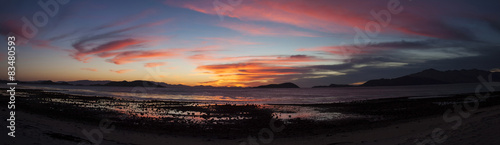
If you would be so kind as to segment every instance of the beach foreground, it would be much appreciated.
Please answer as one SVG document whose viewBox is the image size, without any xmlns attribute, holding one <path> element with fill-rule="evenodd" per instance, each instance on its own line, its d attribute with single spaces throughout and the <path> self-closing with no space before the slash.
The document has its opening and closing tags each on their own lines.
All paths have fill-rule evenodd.
<svg viewBox="0 0 500 145">
<path fill-rule="evenodd" d="M 15 141 L 5 143 L 24 144 L 87 144 L 91 143 L 112 144 L 249 144 L 253 142 L 275 144 L 417 144 L 421 142 L 437 142 L 443 144 L 499 144 L 500 140 L 496 137 L 500 126 L 495 122 L 500 122 L 499 92 L 492 93 L 488 99 L 479 102 L 478 109 L 466 110 L 462 114 L 471 114 L 468 116 L 454 112 L 445 115 L 447 119 L 443 119 L 443 114 L 449 110 L 454 110 L 454 104 L 463 104 L 466 97 L 474 94 L 462 94 L 436 98 L 409 97 L 326 104 L 312 104 L 266 105 L 250 104 L 242 105 L 220 104 L 208 104 L 192 102 L 183 102 L 140 100 L 128 100 L 109 97 L 83 96 L 70 95 L 39 90 L 18 90 L 19 95 L 17 104 L 16 117 L 17 129 Z M 299 110 L 316 111 L 317 116 L 302 116 Z M 6 94 L 2 94 L 2 100 L 7 99 Z M 2 114 L 7 114 L 6 109 L 2 108 Z M 438 135 L 432 135 L 437 129 Z"/>
</svg>

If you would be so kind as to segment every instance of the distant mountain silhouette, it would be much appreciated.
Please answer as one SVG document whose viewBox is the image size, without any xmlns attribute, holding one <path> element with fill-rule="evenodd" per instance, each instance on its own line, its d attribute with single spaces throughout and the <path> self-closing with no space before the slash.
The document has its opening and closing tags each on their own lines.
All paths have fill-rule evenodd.
<svg viewBox="0 0 500 145">
<path fill-rule="evenodd" d="M 161 82 L 145 81 L 141 80 L 131 81 L 130 82 L 126 81 L 98 81 L 86 80 L 70 81 L 66 82 L 64 81 L 54 82 L 50 80 L 44 80 L 40 81 L 25 81 L 27 82 L 20 81 L 16 81 L 19 83 L 30 84 L 34 84 L 55 85 L 60 85 L 81 86 L 115 86 L 134 87 L 138 86 L 145 87 L 189 87 L 191 86 L 179 85 L 174 85 Z M 0 80 L 0 82 L 6 82 L 8 81 L 2 80 Z M 201 87 L 199 86 L 194 86 L 197 87 Z"/>
<path fill-rule="evenodd" d="M 77 81 L 67 81 L 67 83 L 74 85 L 103 85 L 112 81 L 107 80 L 100 81 L 84 80 L 79 80 Z"/>
<path fill-rule="evenodd" d="M 433 69 L 427 69 L 420 72 L 400 77 L 389 79 L 376 79 L 370 80 L 359 86 L 392 86 L 415 85 L 447 84 L 466 83 L 479 83 L 478 77 L 481 76 L 487 80 L 490 73 L 492 76 L 492 81 L 496 82 L 500 82 L 500 72 L 493 72 L 475 69 L 469 69 L 441 71 Z M 42 80 L 40 81 L 14 81 L 18 83 L 31 84 L 60 85 L 91 86 L 120 86 L 133 87 L 137 86 L 148 87 L 188 87 L 207 88 L 211 88 L 214 86 L 197 86 L 175 85 L 160 82 L 146 81 L 142 80 L 130 81 L 97 81 L 88 80 L 70 81 L 65 82 L 65 81 L 54 82 L 50 80 Z M 286 82 L 288 83 L 263 85 L 253 88 L 301 88 L 294 83 Z M 357 87 L 353 85 L 339 84 L 331 84 L 328 86 L 315 86 L 312 88 L 339 87 Z M 1 83 L 6 83 L 11 82 L 6 80 L 0 80 Z"/>
<path fill-rule="evenodd" d="M 496 82 L 500 81 L 500 73 L 497 72 L 495 73 L 488 71 L 480 70 L 476 69 L 464 70 L 465 69 L 459 70 L 455 70 L 441 71 L 433 69 L 429 69 L 416 73 L 400 77 L 391 79 L 380 79 L 370 80 L 360 86 L 391 86 L 414 85 L 422 85 L 441 84 L 445 84 L 468 83 L 479 83 L 478 77 L 481 76 L 488 79 L 488 75 L 492 74 L 492 80 Z"/>
<path fill-rule="evenodd" d="M 139 86 L 148 87 L 166 87 L 158 83 L 149 81 L 135 80 L 137 81 L 126 82 L 128 81 L 120 81 L 122 82 L 115 81 L 109 82 L 105 84 L 101 85 L 96 85 L 99 86 L 116 86 L 133 87 Z"/>
<path fill-rule="evenodd" d="M 19 83 L 32 84 L 37 84 L 52 85 L 72 85 L 67 83 L 68 82 L 54 82 L 50 80 L 43 80 L 39 81 L 33 81 L 25 82 L 21 82 Z"/>
<path fill-rule="evenodd" d="M 295 84 L 294 84 L 290 82 L 286 82 L 288 83 L 277 84 L 261 85 L 263 86 L 253 87 L 256 88 L 301 88 Z"/>
<path fill-rule="evenodd" d="M 345 87 L 355 87 L 353 85 L 343 84 L 331 84 L 328 86 L 314 86 L 311 88 L 330 88 Z"/>
</svg>

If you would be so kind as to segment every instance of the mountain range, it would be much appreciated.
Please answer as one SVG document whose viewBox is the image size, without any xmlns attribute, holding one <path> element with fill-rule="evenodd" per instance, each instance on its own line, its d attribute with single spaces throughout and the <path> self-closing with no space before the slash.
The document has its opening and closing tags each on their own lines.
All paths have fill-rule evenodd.
<svg viewBox="0 0 500 145">
<path fill-rule="evenodd" d="M 376 79 L 370 80 L 361 85 L 333 84 L 326 86 L 315 86 L 312 88 L 325 88 L 367 86 L 394 86 L 417 85 L 448 84 L 467 83 L 479 83 L 478 77 L 482 77 L 489 81 L 490 75 L 493 82 L 500 82 L 500 72 L 493 72 L 475 69 L 469 69 L 440 71 L 435 69 L 427 69 L 420 72 L 415 73 L 395 78 L 385 79 L 387 78 Z M 43 80 L 41 81 L 16 81 L 14 82 L 29 84 L 37 84 L 60 85 L 90 86 L 121 86 L 132 87 L 137 86 L 160 87 L 190 87 L 192 86 L 168 84 L 161 82 L 145 81 L 141 80 L 131 81 L 111 81 L 107 80 L 95 81 L 89 80 L 67 81 L 54 82 L 49 80 Z M 253 88 L 301 88 L 294 83 L 288 82 L 287 83 L 277 84 L 273 84 L 258 86 Z M 193 86 L 196 87 L 214 87 L 212 86 Z M 6 83 L 6 80 L 0 80 L 0 83 Z"/>
<path fill-rule="evenodd" d="M 400 77 L 389 79 L 380 79 L 370 80 L 360 86 L 391 86 L 414 85 L 421 85 L 442 84 L 446 84 L 469 83 L 478 83 L 479 81 L 478 77 L 482 77 L 487 79 L 491 73 L 492 81 L 496 82 L 500 81 L 500 72 L 493 72 L 475 69 L 471 69 L 467 70 L 464 69 L 460 70 L 455 70 L 441 71 L 434 69 L 427 69 L 420 72 Z"/>
<path fill-rule="evenodd" d="M 420 72 L 399 77 L 395 78 L 388 79 L 384 78 L 370 80 L 359 86 L 395 86 L 418 85 L 446 84 L 471 83 L 478 83 L 479 81 L 478 77 L 482 77 L 488 79 L 490 75 L 493 82 L 500 82 L 500 72 L 493 72 L 475 69 L 469 69 L 441 71 L 430 68 L 432 69 L 427 69 Z M 314 86 L 313 88 L 338 87 L 356 87 L 356 85 L 336 84 L 332 84 L 328 86 Z"/>
<path fill-rule="evenodd" d="M 265 85 L 254 87 L 255 88 L 300 88 L 300 87 L 293 83 L 289 82 L 285 83 L 279 84 L 273 84 Z"/>
</svg>

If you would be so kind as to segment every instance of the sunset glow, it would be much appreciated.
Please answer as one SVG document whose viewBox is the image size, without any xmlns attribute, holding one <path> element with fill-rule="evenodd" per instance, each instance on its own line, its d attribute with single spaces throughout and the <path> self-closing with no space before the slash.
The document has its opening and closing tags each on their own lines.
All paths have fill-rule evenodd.
<svg viewBox="0 0 500 145">
<path fill-rule="evenodd" d="M 301 86 L 308 87 L 333 83 L 348 84 L 360 84 L 374 77 L 373 72 L 388 78 L 433 67 L 439 69 L 454 69 L 475 68 L 489 70 L 497 70 L 500 66 L 485 61 L 497 59 L 499 53 L 500 20 L 497 14 L 499 5 L 469 4 L 464 1 L 386 1 L 381 0 L 359 1 L 320 0 L 316 1 L 298 0 L 276 1 L 244 0 L 239 3 L 226 4 L 225 12 L 220 13 L 211 1 L 166 1 L 129 1 L 117 3 L 112 1 L 72 1 L 58 7 L 58 13 L 46 18 L 47 24 L 42 27 L 37 27 L 38 20 L 33 20 L 33 14 L 44 9 L 35 2 L 22 2 L 8 1 L 15 4 L 17 8 L 4 8 L 11 13 L 2 13 L 0 31 L 1 37 L 13 34 L 26 40 L 17 45 L 19 71 L 17 78 L 22 81 L 48 80 L 61 81 L 88 80 L 147 80 L 175 84 L 249 87 L 273 83 L 293 82 Z M 18 27 L 28 25 L 20 19 L 27 17 L 34 26 Z M 24 30 L 36 28 L 37 32 Z M 34 34 L 32 38 L 27 38 L 27 34 Z M 1 79 L 6 79 L 4 74 Z"/>
</svg>

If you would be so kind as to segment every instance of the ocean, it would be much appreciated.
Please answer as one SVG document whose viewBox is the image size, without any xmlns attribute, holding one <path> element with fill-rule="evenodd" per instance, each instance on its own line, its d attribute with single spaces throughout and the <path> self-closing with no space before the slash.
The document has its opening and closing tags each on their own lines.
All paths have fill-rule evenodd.
<svg viewBox="0 0 500 145">
<path fill-rule="evenodd" d="M 407 97 L 437 97 L 446 96 L 451 94 L 474 93 L 477 87 L 481 83 L 472 83 L 470 84 L 455 84 L 433 85 L 403 86 L 356 87 L 332 88 L 281 88 L 277 89 L 273 88 L 207 88 L 185 87 L 154 88 L 152 87 L 121 87 L 99 86 L 75 86 L 30 84 L 19 85 L 18 88 L 35 89 L 40 89 L 51 92 L 58 92 L 76 95 L 101 96 L 125 98 L 129 99 L 150 100 L 187 101 L 222 104 L 226 103 L 233 104 L 313 104 L 322 103 L 343 102 L 382 98 Z M 497 91 L 500 90 L 500 83 L 495 83 L 493 88 Z M 482 91 L 488 91 L 483 87 Z"/>
</svg>

